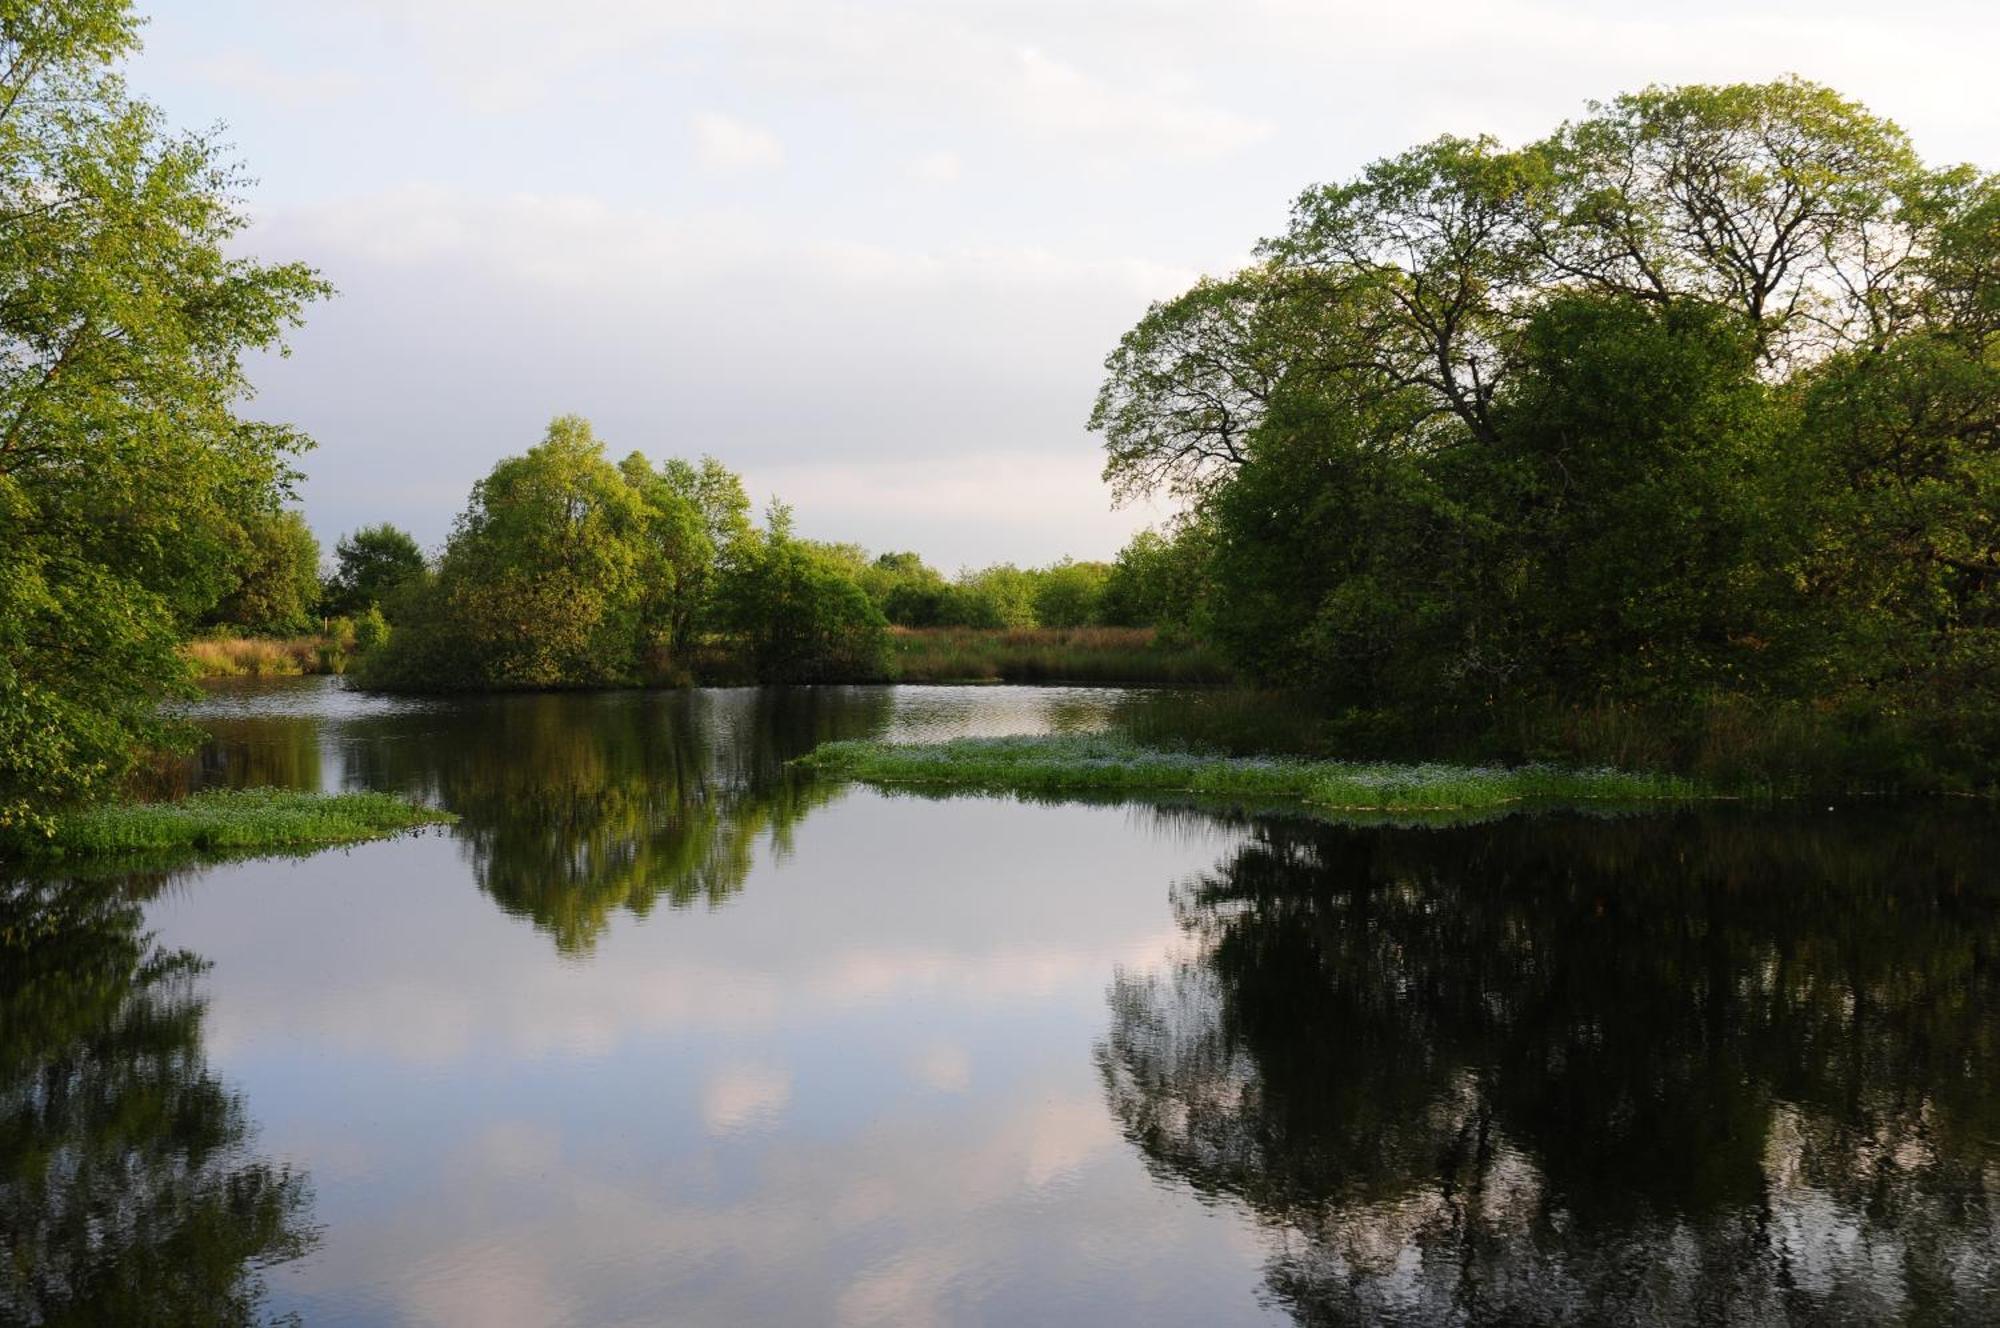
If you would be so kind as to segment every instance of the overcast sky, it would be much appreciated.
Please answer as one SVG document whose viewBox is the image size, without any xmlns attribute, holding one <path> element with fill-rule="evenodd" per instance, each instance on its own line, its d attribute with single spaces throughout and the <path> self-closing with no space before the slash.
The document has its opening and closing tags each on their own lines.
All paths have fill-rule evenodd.
<svg viewBox="0 0 2000 1328">
<path fill-rule="evenodd" d="M 1107 556 L 1160 511 L 1112 508 L 1085 420 L 1104 355 L 1150 301 L 1240 263 L 1301 189 L 1444 131 L 1535 138 L 1594 99 L 1654 82 L 1760 80 L 1793 71 L 1834 85 L 1903 123 L 1928 157 L 2000 168 L 2000 5 L 1981 3 L 1539 3 L 1317 4 L 1298 0 L 459 0 L 140 0 L 153 16 L 132 82 L 184 126 L 223 121 L 254 176 L 252 251 L 316 264 L 341 292 L 314 311 L 289 360 L 259 363 L 257 414 L 296 422 L 316 437 L 304 502 L 321 539 L 386 518 L 437 544 L 473 481 L 564 411 L 588 415 L 617 454 L 714 455 L 744 474 L 758 503 L 774 492 L 794 505 L 802 534 L 920 551 L 940 566 Z"/>
</svg>

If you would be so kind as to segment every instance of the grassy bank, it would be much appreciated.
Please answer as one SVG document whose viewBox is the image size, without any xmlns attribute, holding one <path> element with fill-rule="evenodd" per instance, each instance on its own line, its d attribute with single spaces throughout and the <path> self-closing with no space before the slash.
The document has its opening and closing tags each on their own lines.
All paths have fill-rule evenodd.
<svg viewBox="0 0 2000 1328">
<path fill-rule="evenodd" d="M 1470 811 L 1517 804 L 1625 803 L 1692 800 L 1707 795 L 1704 787 L 1687 779 L 1614 770 L 1532 765 L 1510 767 L 1338 762 L 1283 758 L 1215 756 L 1145 747 L 1121 736 L 1091 734 L 965 739 L 933 744 L 897 744 L 857 741 L 826 743 L 798 763 L 810 770 L 885 785 L 901 784 L 1053 795 L 1073 793 L 1189 794 L 1255 800 L 1295 800 L 1326 810 L 1395 813 Z"/>
<path fill-rule="evenodd" d="M 891 631 L 889 677 L 893 681 L 919 683 L 983 681 L 1092 684 L 1193 685 L 1228 682 L 1232 674 L 1217 656 L 1198 646 L 1164 642 L 1152 628 L 1091 628 L 1063 629 L 898 628 Z"/>
<path fill-rule="evenodd" d="M 193 666 L 197 678 L 274 677 L 339 673 L 345 670 L 348 652 L 332 635 L 311 635 L 288 638 L 214 638 L 192 641 L 182 647 L 182 655 Z"/>
<path fill-rule="evenodd" d="M 209 852 L 228 854 L 303 849 L 375 839 L 424 825 L 448 822 L 454 817 L 386 793 L 370 792 L 324 795 L 274 789 L 204 791 L 179 801 L 118 803 L 57 816 L 53 835 L 0 844 L 11 855 L 33 859 L 78 859 Z"/>
</svg>

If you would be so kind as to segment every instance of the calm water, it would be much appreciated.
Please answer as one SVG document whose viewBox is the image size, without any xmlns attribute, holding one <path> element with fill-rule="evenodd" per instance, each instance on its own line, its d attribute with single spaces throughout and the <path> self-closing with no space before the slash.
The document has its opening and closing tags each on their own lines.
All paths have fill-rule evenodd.
<svg viewBox="0 0 2000 1328">
<path fill-rule="evenodd" d="M 292 1316 L 308 1324 L 1975 1323 L 2000 1319 L 2000 815 L 1972 804 L 1723 811 L 1642 817 L 1514 816 L 1454 829 L 1356 828 L 1203 809 L 897 797 L 792 778 L 783 761 L 828 737 L 1025 731 L 1116 722 L 1118 692 L 1011 689 L 810 689 L 392 703 L 313 682 L 220 695 L 201 712 L 214 737 L 189 781 L 402 789 L 459 813 L 452 830 L 313 856 L 118 879 L 0 885 L 0 1321 L 215 1323 Z"/>
</svg>

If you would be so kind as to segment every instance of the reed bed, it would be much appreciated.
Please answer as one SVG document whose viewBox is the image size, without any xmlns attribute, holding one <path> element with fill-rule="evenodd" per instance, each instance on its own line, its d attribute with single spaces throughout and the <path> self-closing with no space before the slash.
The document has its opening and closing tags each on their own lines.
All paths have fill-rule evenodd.
<svg viewBox="0 0 2000 1328">
<path fill-rule="evenodd" d="M 1341 812 L 1464 812 L 1518 804 L 1648 803 L 1688 801 L 1714 795 L 1703 786 L 1684 778 L 1604 768 L 1572 768 L 1549 765 L 1491 766 L 1324 761 L 1277 757 L 1235 757 L 1147 747 L 1115 734 L 1066 734 L 1047 736 L 958 739 L 929 745 L 850 741 L 824 744 L 798 763 L 814 771 L 880 785 L 922 785 L 1046 795 L 1074 793 L 1187 794 L 1257 800 L 1289 800 Z"/>
<path fill-rule="evenodd" d="M 190 662 L 197 678 L 266 677 L 297 676 L 308 674 L 339 673 L 345 670 L 347 650 L 332 636 L 313 635 L 288 638 L 215 638 L 192 641 L 182 647 L 182 656 Z"/>
</svg>

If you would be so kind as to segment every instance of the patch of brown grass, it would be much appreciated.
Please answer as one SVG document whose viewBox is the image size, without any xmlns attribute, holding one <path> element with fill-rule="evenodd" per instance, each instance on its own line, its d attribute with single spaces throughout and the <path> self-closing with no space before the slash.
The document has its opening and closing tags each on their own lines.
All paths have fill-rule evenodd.
<svg viewBox="0 0 2000 1328">
<path fill-rule="evenodd" d="M 294 676 L 341 671 L 345 654 L 331 636 L 303 636 L 291 638 L 221 638 L 191 641 L 182 648 L 182 655 L 191 662 L 198 678 Z"/>
</svg>

